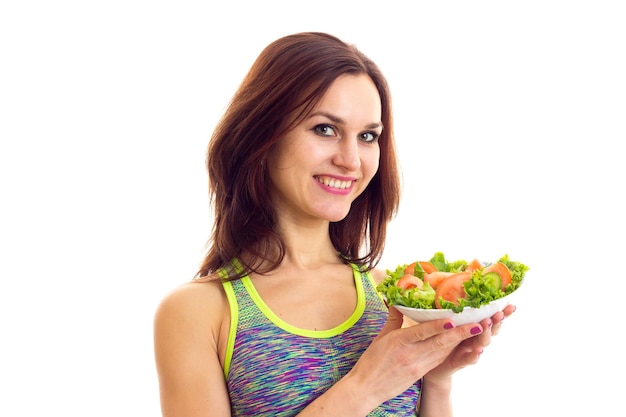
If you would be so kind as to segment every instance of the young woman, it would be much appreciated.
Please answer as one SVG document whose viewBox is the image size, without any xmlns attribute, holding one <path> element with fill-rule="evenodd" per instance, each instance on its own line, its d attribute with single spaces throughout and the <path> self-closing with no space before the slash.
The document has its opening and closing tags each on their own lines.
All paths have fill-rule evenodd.
<svg viewBox="0 0 626 417">
<path fill-rule="evenodd" d="M 214 228 L 205 258 L 195 279 L 177 288 L 165 297 L 155 315 L 155 355 L 160 384 L 162 412 L 164 417 L 251 416 L 451 416 L 451 377 L 457 370 L 476 362 L 503 320 L 515 310 L 512 305 L 485 321 L 456 327 L 446 319 L 403 326 L 403 316 L 394 308 L 388 309 L 374 289 L 386 273 L 376 268 L 384 246 L 387 225 L 397 211 L 400 189 L 394 144 L 390 93 L 385 79 L 375 64 L 353 46 L 324 33 L 299 33 L 276 40 L 261 53 L 233 98 L 211 140 L 207 157 L 211 201 L 214 209 Z"/>
</svg>

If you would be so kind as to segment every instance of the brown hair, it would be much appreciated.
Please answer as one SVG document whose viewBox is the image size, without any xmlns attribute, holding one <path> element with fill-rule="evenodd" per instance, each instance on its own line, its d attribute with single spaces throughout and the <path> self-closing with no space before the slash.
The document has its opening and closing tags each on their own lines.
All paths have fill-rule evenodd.
<svg viewBox="0 0 626 417">
<path fill-rule="evenodd" d="M 231 276 L 240 277 L 250 272 L 268 273 L 279 265 L 284 255 L 283 241 L 275 230 L 276 216 L 270 196 L 269 178 L 265 164 L 267 153 L 284 133 L 301 121 L 321 99 L 334 80 L 342 74 L 367 74 L 373 81 L 380 96 L 382 109 L 381 120 L 384 128 L 379 139 L 380 153 L 379 169 L 363 193 L 353 203 L 349 213 L 342 221 L 330 223 L 329 231 L 332 243 L 346 261 L 362 265 L 367 269 L 373 268 L 380 259 L 384 247 L 387 225 L 397 211 L 400 195 L 400 183 L 394 141 L 390 92 L 386 80 L 377 66 L 354 46 L 326 33 L 308 32 L 285 36 L 268 45 L 257 58 L 230 102 L 209 143 L 206 161 L 209 179 L 209 193 L 215 217 L 207 253 L 195 278 L 207 277 L 226 266 L 235 258 L 239 258 L 244 270 Z"/>
</svg>

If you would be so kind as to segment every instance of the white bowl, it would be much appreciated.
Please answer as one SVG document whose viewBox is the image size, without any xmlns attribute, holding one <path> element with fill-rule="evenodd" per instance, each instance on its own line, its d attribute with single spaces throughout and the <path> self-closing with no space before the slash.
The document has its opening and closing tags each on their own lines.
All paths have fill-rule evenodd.
<svg viewBox="0 0 626 417">
<path fill-rule="evenodd" d="M 457 326 L 469 323 L 479 322 L 494 315 L 496 313 L 504 309 L 507 305 L 512 304 L 512 300 L 519 289 L 502 298 L 495 300 L 488 304 L 484 305 L 479 308 L 465 307 L 462 312 L 457 313 L 448 309 L 421 309 L 411 308 L 399 305 L 392 305 L 409 318 L 416 322 L 423 322 L 437 319 L 448 318 Z"/>
</svg>

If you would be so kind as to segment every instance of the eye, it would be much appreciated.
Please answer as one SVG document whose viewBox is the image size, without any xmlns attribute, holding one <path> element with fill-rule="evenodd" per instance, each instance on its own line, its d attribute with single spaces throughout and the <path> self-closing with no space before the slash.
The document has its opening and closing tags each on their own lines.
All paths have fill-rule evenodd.
<svg viewBox="0 0 626 417">
<path fill-rule="evenodd" d="M 372 143 L 377 141 L 380 135 L 379 133 L 371 131 L 367 131 L 369 132 L 364 132 L 359 135 L 359 139 L 364 142 L 368 143 Z"/>
<path fill-rule="evenodd" d="M 313 129 L 314 132 L 321 136 L 330 137 L 338 136 L 337 135 L 334 127 L 328 124 L 318 124 L 320 125 L 316 125 Z"/>
</svg>

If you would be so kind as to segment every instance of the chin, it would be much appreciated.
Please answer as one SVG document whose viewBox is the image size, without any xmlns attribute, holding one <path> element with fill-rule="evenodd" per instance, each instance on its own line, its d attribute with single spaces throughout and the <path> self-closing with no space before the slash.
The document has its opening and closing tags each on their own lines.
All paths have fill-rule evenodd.
<svg viewBox="0 0 626 417">
<path fill-rule="evenodd" d="M 337 204 L 334 202 L 325 206 L 317 206 L 314 211 L 320 219 L 326 220 L 330 222 L 337 222 L 341 221 L 347 217 L 351 209 L 351 205 Z"/>
<path fill-rule="evenodd" d="M 349 213 L 349 211 L 347 211 L 344 213 L 326 216 L 328 221 L 329 220 L 332 224 L 332 222 L 339 222 L 345 219 Z"/>
</svg>

